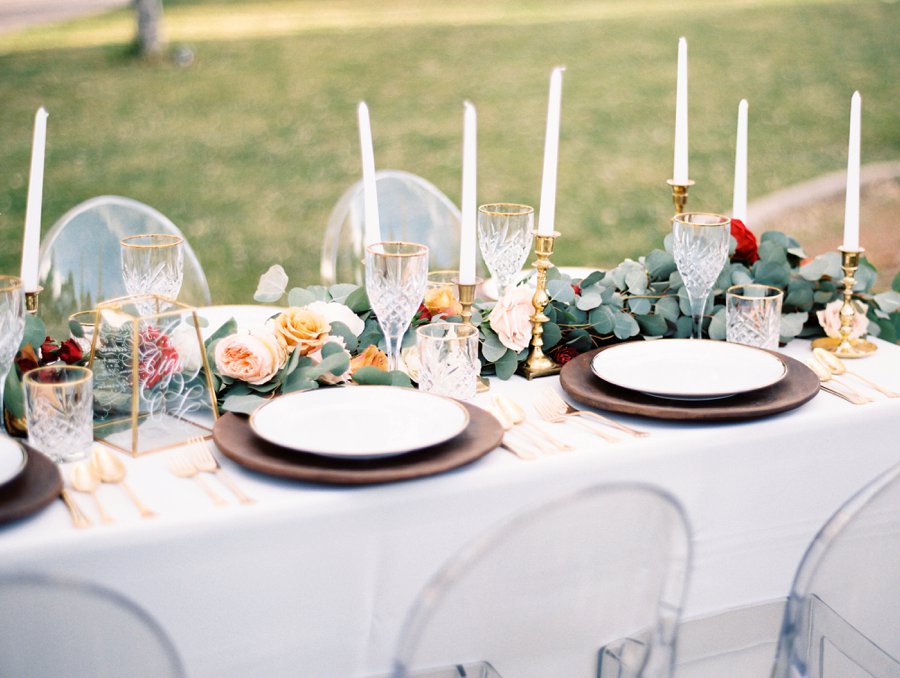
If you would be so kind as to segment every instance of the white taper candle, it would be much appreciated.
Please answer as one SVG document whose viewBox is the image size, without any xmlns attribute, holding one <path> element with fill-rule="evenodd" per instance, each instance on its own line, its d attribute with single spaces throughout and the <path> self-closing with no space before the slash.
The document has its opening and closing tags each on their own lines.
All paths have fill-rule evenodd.
<svg viewBox="0 0 900 678">
<path fill-rule="evenodd" d="M 549 94 L 543 170 L 538 231 L 538 235 L 551 235 L 554 230 L 557 175 L 559 135 L 561 111 L 561 96 L 563 67 L 555 67 L 551 73 Z"/>
<path fill-rule="evenodd" d="M 30 173 L 28 187 L 21 267 L 21 276 L 24 290 L 29 292 L 38 290 L 38 265 L 41 231 L 41 216 L 46 138 L 46 121 L 49 113 L 41 106 L 35 115 Z"/>
<path fill-rule="evenodd" d="M 462 176 L 460 257 L 459 272 L 459 281 L 463 284 L 475 284 L 476 238 L 477 152 L 477 118 L 475 106 L 470 101 L 464 101 L 463 159 Z"/>
<path fill-rule="evenodd" d="M 747 150 L 748 128 L 748 102 L 743 98 L 739 103 L 738 114 L 735 160 L 732 217 L 746 223 L 747 213 Z"/>
<path fill-rule="evenodd" d="M 380 226 L 376 185 L 374 155 L 369 112 L 366 102 L 360 102 L 358 109 L 358 115 L 362 162 L 364 199 L 365 233 L 364 241 L 366 246 L 382 241 Z"/>
<path fill-rule="evenodd" d="M 676 94 L 676 112 L 673 180 L 676 185 L 687 185 L 689 180 L 688 167 L 688 81 L 687 58 L 687 43 L 685 37 L 680 37 L 678 44 Z"/>
<path fill-rule="evenodd" d="M 860 174 L 861 115 L 861 97 L 857 90 L 851 97 L 851 108 L 846 191 L 843 248 L 847 250 L 860 250 L 859 236 Z"/>
</svg>

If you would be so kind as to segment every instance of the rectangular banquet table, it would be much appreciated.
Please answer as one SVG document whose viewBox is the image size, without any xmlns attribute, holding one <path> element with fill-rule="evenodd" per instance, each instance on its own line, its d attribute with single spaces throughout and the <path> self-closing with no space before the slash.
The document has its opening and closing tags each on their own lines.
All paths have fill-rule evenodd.
<svg viewBox="0 0 900 678">
<path fill-rule="evenodd" d="M 763 419 L 734 423 L 686 424 L 612 415 L 653 435 L 610 445 L 574 425 L 552 425 L 553 434 L 577 446 L 575 451 L 524 462 L 501 448 L 466 467 L 432 477 L 384 485 L 347 488 L 297 483 L 252 473 L 223 458 L 223 465 L 257 504 L 215 507 L 193 482 L 173 477 L 166 468 L 169 451 L 127 461 L 130 486 L 161 515 L 142 521 L 119 487 L 103 486 L 100 496 L 119 522 L 76 531 L 60 501 L 35 517 L 0 529 L 0 570 L 72 575 L 99 582 L 128 596 L 149 611 L 173 637 L 191 677 L 366 676 L 386 671 L 405 612 L 428 577 L 455 551 L 485 527 L 539 501 L 600 481 L 637 480 L 660 485 L 683 502 L 693 529 L 695 550 L 685 613 L 690 617 L 785 598 L 805 548 L 827 517 L 860 486 L 900 460 L 897 425 L 900 420 L 900 400 L 877 396 L 873 404 L 857 407 L 822 392 L 800 409 Z M 851 364 L 854 369 L 900 391 L 900 347 L 879 342 L 877 355 Z M 561 389 L 556 376 L 530 382 L 516 376 L 507 382 L 491 380 L 491 393 L 506 394 L 529 408 L 537 388 Z M 810 356 L 809 344 L 795 340 L 784 352 L 801 360 Z M 79 503 L 96 519 L 95 507 L 81 494 Z M 480 394 L 474 402 L 486 405 L 490 394 Z"/>
</svg>

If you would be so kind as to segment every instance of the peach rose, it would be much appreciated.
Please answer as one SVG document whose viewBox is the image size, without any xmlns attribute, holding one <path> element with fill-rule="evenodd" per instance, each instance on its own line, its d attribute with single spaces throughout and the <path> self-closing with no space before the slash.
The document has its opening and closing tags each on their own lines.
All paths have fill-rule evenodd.
<svg viewBox="0 0 900 678">
<path fill-rule="evenodd" d="M 369 345 L 364 351 L 351 360 L 350 368 L 351 376 L 359 369 L 363 367 L 371 366 L 384 371 L 388 371 L 388 363 L 387 356 L 384 352 L 379 350 L 376 345 Z"/>
<path fill-rule="evenodd" d="M 348 370 L 340 376 L 327 372 L 321 375 L 317 380 L 325 384 L 333 385 L 350 381 L 351 375 L 351 369 Z M 324 344 L 333 343 L 340 345 L 349 358 L 349 352 L 346 351 L 346 346 L 342 337 L 338 336 L 330 336 Z M 308 354 L 308 356 L 315 364 L 319 364 L 322 360 L 322 348 L 320 348 Z"/>
<path fill-rule="evenodd" d="M 215 347 L 215 363 L 220 374 L 255 385 L 263 384 L 271 379 L 286 362 L 287 352 L 273 335 L 266 332 L 254 332 L 256 333 L 231 335 L 218 341 Z"/>
<path fill-rule="evenodd" d="M 496 304 L 489 315 L 490 326 L 504 346 L 517 352 L 521 351 L 529 345 L 532 335 L 532 324 L 530 318 L 534 313 L 534 308 L 532 301 L 535 291 L 526 286 L 519 286 L 509 289 L 506 293 Z"/>
<path fill-rule="evenodd" d="M 272 330 L 280 345 L 289 353 L 299 349 L 301 355 L 305 356 L 321 347 L 327 339 L 331 324 L 321 315 L 306 308 L 292 307 L 283 312 L 272 321 Z"/>
<path fill-rule="evenodd" d="M 836 299 L 825 306 L 824 309 L 817 311 L 817 317 L 820 324 L 828 337 L 840 339 L 842 336 L 840 331 L 841 323 L 841 309 L 843 305 L 843 299 Z M 865 335 L 868 327 L 868 319 L 866 315 L 868 308 L 866 304 L 859 304 L 862 308 L 857 307 L 857 311 L 853 317 L 853 323 L 851 327 L 850 339 L 856 339 Z"/>
<path fill-rule="evenodd" d="M 462 312 L 462 306 L 455 296 L 451 285 L 440 285 L 426 290 L 423 302 L 424 305 L 432 316 L 441 314 L 445 316 L 459 316 Z"/>
</svg>

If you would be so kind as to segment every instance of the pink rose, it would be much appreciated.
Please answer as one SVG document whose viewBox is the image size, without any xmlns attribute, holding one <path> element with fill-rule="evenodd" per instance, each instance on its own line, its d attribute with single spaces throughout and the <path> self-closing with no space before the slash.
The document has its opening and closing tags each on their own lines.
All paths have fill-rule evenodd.
<svg viewBox="0 0 900 678">
<path fill-rule="evenodd" d="M 221 339 L 215 346 L 215 361 L 217 369 L 221 375 L 256 385 L 262 384 L 270 380 L 283 365 L 287 355 L 286 351 L 272 334 L 261 332 L 246 334 L 234 335 Z"/>
<path fill-rule="evenodd" d="M 489 316 L 490 327 L 496 332 L 501 343 L 509 349 L 519 352 L 529 345 L 532 335 L 532 323 L 530 318 L 534 313 L 534 307 L 532 301 L 535 291 L 526 286 L 520 286 L 509 289 L 506 293 L 496 304 Z"/>
<path fill-rule="evenodd" d="M 825 306 L 823 310 L 817 311 L 817 318 L 827 336 L 838 339 L 843 338 L 840 331 L 841 325 L 841 309 L 843 305 L 843 299 L 836 299 Z M 849 338 L 854 339 L 860 338 L 866 334 L 869 320 L 866 316 L 868 305 L 859 303 L 857 307 L 857 311 L 854 315 Z"/>
</svg>

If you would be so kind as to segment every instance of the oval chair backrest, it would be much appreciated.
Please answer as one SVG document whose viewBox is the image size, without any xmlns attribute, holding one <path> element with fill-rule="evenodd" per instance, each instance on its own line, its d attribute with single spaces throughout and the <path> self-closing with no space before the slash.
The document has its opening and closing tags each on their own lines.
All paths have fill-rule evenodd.
<svg viewBox="0 0 900 678">
<path fill-rule="evenodd" d="M 40 315 L 53 335 L 67 332 L 67 318 L 75 312 L 94 308 L 98 302 L 123 296 L 126 292 L 121 273 L 120 254 L 120 240 L 127 236 L 154 233 L 184 235 L 172 221 L 152 207 L 132 199 L 118 196 L 99 196 L 80 203 L 61 217 L 48 232 L 40 244 L 39 277 L 43 290 L 40 299 Z M 184 250 L 184 278 L 178 300 L 196 306 L 210 305 L 211 297 L 205 274 L 191 246 L 185 237 Z"/>
<path fill-rule="evenodd" d="M 458 270 L 459 258 L 460 210 L 435 186 L 419 176 L 400 170 L 381 170 L 375 173 L 382 241 L 398 240 L 423 244 L 429 247 L 429 270 Z M 363 284 L 364 235 L 365 219 L 362 181 L 357 181 L 342 195 L 329 216 L 323 241 L 320 269 L 323 284 L 346 283 Z"/>
</svg>

